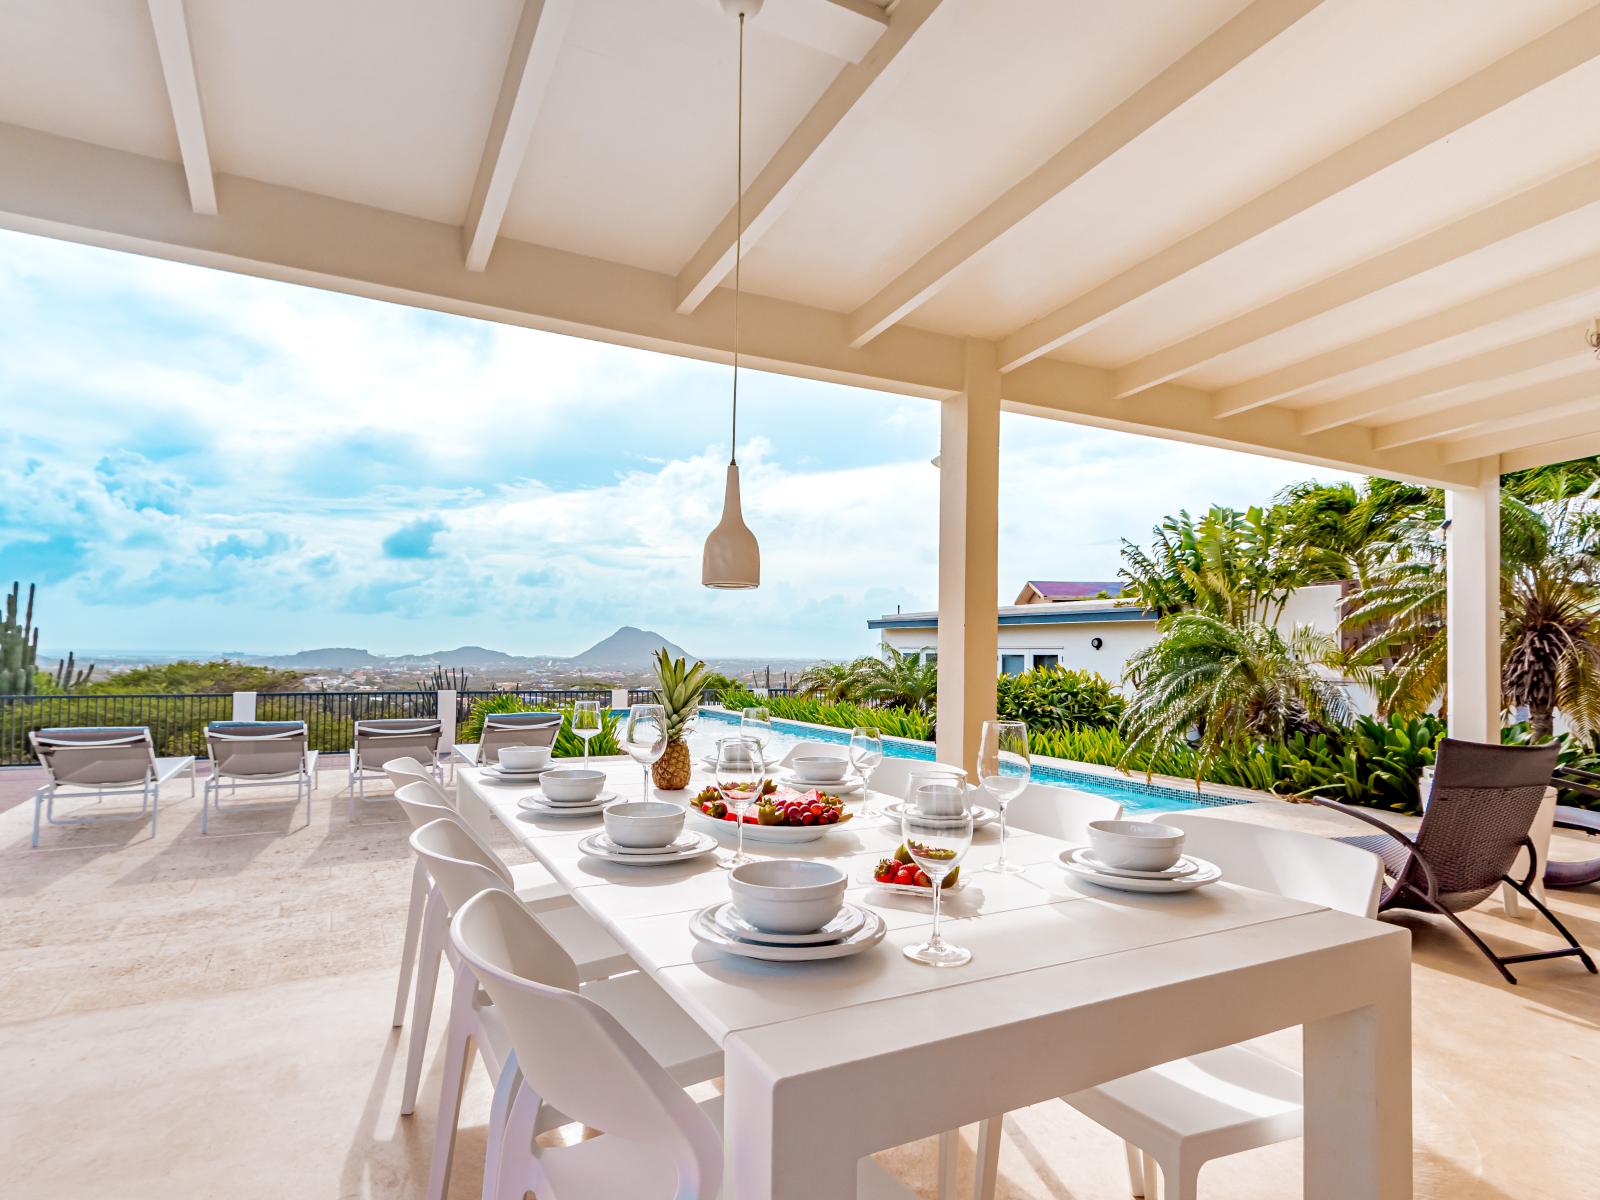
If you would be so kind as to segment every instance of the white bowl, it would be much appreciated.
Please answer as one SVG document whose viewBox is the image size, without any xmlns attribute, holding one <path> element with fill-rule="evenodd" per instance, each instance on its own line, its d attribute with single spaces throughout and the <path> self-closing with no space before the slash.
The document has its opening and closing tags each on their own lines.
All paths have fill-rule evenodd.
<svg viewBox="0 0 1600 1200">
<path fill-rule="evenodd" d="M 1128 820 L 1097 820 L 1088 824 L 1089 837 L 1094 856 L 1104 865 L 1131 870 L 1161 871 L 1173 866 L 1181 855 L 1185 836 L 1183 831 L 1175 827 L 1151 822 Z"/>
<path fill-rule="evenodd" d="M 839 782 L 844 778 L 848 764 L 844 759 L 836 757 L 810 756 L 792 759 L 792 767 L 799 778 L 809 781 L 828 783 Z"/>
<path fill-rule="evenodd" d="M 687 812 L 684 806 L 666 801 L 625 801 L 608 805 L 602 813 L 606 835 L 618 846 L 640 849 L 662 848 L 670 845 L 681 834 Z"/>
<path fill-rule="evenodd" d="M 967 788 L 963 785 L 943 780 L 930 780 L 913 787 L 909 803 L 923 816 L 958 818 L 967 806 Z"/>
<path fill-rule="evenodd" d="M 546 746 L 505 746 L 498 751 L 497 759 L 500 765 L 515 771 L 539 769 L 548 765 L 551 759 L 552 749 Z"/>
<path fill-rule="evenodd" d="M 730 871 L 729 882 L 734 908 L 746 921 L 760 929 L 775 933 L 808 933 L 819 929 L 840 912 L 847 883 L 847 876 L 836 867 L 826 863 L 799 859 L 775 859 L 747 863 Z"/>
<path fill-rule="evenodd" d="M 559 801 L 576 801 L 591 800 L 598 796 L 605 782 L 605 772 L 596 769 L 576 767 L 554 767 L 542 773 L 539 779 L 540 788 L 548 799 Z"/>
</svg>

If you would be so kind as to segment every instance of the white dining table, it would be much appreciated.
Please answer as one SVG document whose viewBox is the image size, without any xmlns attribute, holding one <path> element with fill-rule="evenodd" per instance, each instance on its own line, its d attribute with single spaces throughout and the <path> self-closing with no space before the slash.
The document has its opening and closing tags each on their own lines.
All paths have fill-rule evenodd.
<svg viewBox="0 0 1600 1200">
<path fill-rule="evenodd" d="M 973 953 L 967 966 L 937 969 L 905 959 L 901 948 L 926 937 L 932 897 L 899 895 L 871 885 L 870 869 L 902 841 L 897 822 L 865 812 L 810 843 L 788 846 L 746 839 L 746 852 L 755 856 L 820 858 L 835 862 L 853 881 L 846 898 L 879 912 L 888 927 L 883 943 L 862 955 L 820 962 L 772 963 L 733 957 L 693 938 L 691 914 L 729 895 L 727 875 L 713 855 L 657 868 L 619 865 L 584 855 L 577 843 L 602 825 L 599 817 L 537 816 L 517 804 L 537 788 L 462 768 L 457 777 L 462 816 L 484 832 L 498 819 L 724 1050 L 726 1200 L 830 1200 L 854 1195 L 860 1158 L 1187 1055 L 1302 1025 L 1305 1084 L 1304 1196 L 1309 1200 L 1405 1200 L 1411 1193 L 1410 941 L 1407 930 L 1225 882 L 1178 895 L 1109 891 L 1071 878 L 1055 861 L 1065 842 L 1012 830 L 1008 856 L 1026 868 L 1017 876 L 981 872 L 999 850 L 994 826 L 979 831 L 963 864 L 964 886 L 946 896 L 944 934 Z M 639 768 L 626 759 L 594 759 L 621 798 L 639 798 L 644 788 Z M 689 792 L 650 795 L 684 802 L 706 782 L 698 772 Z"/>
</svg>

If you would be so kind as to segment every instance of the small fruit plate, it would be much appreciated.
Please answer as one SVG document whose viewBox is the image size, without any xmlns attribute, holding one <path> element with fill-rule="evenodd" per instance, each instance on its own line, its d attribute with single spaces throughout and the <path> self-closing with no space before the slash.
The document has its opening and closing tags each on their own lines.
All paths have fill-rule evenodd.
<svg viewBox="0 0 1600 1200">
<path fill-rule="evenodd" d="M 890 858 L 880 860 L 871 873 L 869 881 L 875 886 L 891 892 L 910 895 L 931 896 L 932 884 L 928 876 L 916 866 L 903 842 Z M 951 892 L 960 890 L 964 884 L 959 865 L 950 874 L 943 885 L 944 890 Z"/>
</svg>

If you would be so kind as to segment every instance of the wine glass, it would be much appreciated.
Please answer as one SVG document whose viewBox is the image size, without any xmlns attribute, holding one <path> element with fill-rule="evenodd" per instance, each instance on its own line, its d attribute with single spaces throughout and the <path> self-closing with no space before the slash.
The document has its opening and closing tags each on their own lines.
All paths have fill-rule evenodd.
<svg viewBox="0 0 1600 1200">
<path fill-rule="evenodd" d="M 861 777 L 863 789 L 863 799 L 866 799 L 867 776 L 883 762 L 884 752 L 881 732 L 877 727 L 861 726 L 852 729 L 848 749 L 849 760 Z"/>
<path fill-rule="evenodd" d="M 740 739 L 725 739 L 719 742 L 715 775 L 716 786 L 738 827 L 736 854 L 720 865 L 730 869 L 752 861 L 743 851 L 745 816 L 751 804 L 761 797 L 767 782 L 767 773 L 759 746 L 753 742 Z"/>
<path fill-rule="evenodd" d="M 601 718 L 599 701 L 581 700 L 575 702 L 571 720 L 572 732 L 583 740 L 583 756 L 586 760 L 589 756 L 590 740 L 601 732 Z"/>
<path fill-rule="evenodd" d="M 765 707 L 750 707 L 743 709 L 739 735 L 741 739 L 754 745 L 757 749 L 757 757 L 764 762 L 766 758 L 766 750 L 773 734 L 773 730 L 770 710 Z"/>
<path fill-rule="evenodd" d="M 924 783 L 916 788 L 902 810 L 902 829 L 904 844 L 913 861 L 931 879 L 934 896 L 932 931 L 928 941 L 907 946 L 904 950 L 905 957 L 920 963 L 940 967 L 965 965 L 971 958 L 970 950 L 944 942 L 940 933 L 941 899 L 944 880 L 960 863 L 971 843 L 973 835 L 973 814 L 967 804 L 964 784 L 940 781 Z"/>
<path fill-rule="evenodd" d="M 1008 804 L 1022 794 L 1031 780 L 1031 765 L 1027 727 L 1022 721 L 985 721 L 982 731 L 977 764 L 978 780 L 995 802 L 1000 815 L 1000 849 L 997 861 L 983 869 L 1004 874 L 1016 874 L 1024 870 L 1021 866 L 1008 862 L 1006 855 L 1006 816 Z"/>
<path fill-rule="evenodd" d="M 667 743 L 665 710 L 661 704 L 634 704 L 629 710 L 624 729 L 622 744 L 627 753 L 642 767 L 644 774 L 641 799 L 650 799 L 650 767 L 663 756 Z"/>
</svg>

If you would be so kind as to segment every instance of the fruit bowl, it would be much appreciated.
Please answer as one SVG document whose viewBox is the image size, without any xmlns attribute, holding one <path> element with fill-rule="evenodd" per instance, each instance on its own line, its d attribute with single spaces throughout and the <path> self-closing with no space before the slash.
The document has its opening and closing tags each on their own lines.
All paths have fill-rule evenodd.
<svg viewBox="0 0 1600 1200">
<path fill-rule="evenodd" d="M 744 834 L 747 841 L 798 844 L 819 840 L 831 829 L 848 823 L 853 817 L 839 797 L 818 791 L 803 792 L 770 786 L 759 801 L 748 809 L 744 819 Z M 705 828 L 732 835 L 738 833 L 738 822 L 723 801 L 720 793 L 714 787 L 705 789 L 689 801 L 690 820 Z"/>
</svg>

